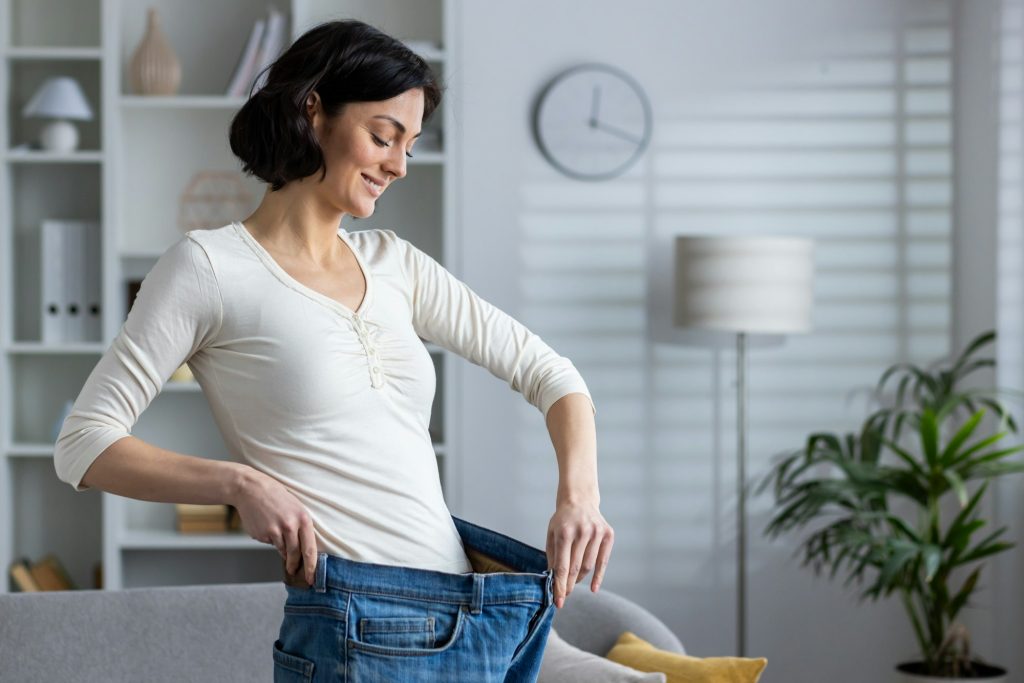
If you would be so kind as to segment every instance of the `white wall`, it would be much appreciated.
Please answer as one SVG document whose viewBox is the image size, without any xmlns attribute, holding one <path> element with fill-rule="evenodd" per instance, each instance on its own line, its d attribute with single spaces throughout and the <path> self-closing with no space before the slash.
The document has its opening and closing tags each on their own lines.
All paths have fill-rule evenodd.
<svg viewBox="0 0 1024 683">
<path fill-rule="evenodd" d="M 956 3 L 879 0 L 676 2 L 675 1 L 460 3 L 461 54 L 456 57 L 452 97 L 461 144 L 461 277 L 477 292 L 530 326 L 581 369 L 596 399 L 603 512 L 618 534 L 604 587 L 638 600 L 671 625 L 693 655 L 710 656 L 735 652 L 734 398 L 731 350 L 688 349 L 664 343 L 665 248 L 674 232 L 791 232 L 820 237 L 821 281 L 829 283 L 815 334 L 777 348 L 754 349 L 751 359 L 751 476 L 764 472 L 769 456 L 815 429 L 853 429 L 864 416 L 864 403 L 843 404 L 849 390 L 873 383 L 885 366 L 898 360 L 927 361 L 949 352 L 953 334 L 951 179 L 919 181 L 900 162 L 892 172 L 803 180 L 794 172 L 731 180 L 729 167 L 701 168 L 693 138 L 709 127 L 700 113 L 730 106 L 719 89 L 774 84 L 791 77 L 827 87 L 844 77 L 858 87 L 812 100 L 834 112 L 844 96 L 860 112 L 878 104 L 880 114 L 797 124 L 792 130 L 793 149 L 776 145 L 777 153 L 822 151 L 807 141 L 822 135 L 852 154 L 868 149 L 864 162 L 884 162 L 912 149 L 917 135 L 932 136 L 937 158 L 954 143 L 941 113 L 921 123 L 888 108 L 911 75 L 888 87 L 886 60 L 816 60 L 816 51 L 842 52 L 844 38 L 883 30 L 904 13 L 943 25 Z M 854 592 L 800 567 L 791 555 L 797 539 L 763 540 L 768 501 L 751 506 L 748 653 L 770 659 L 763 682 L 888 680 L 894 663 L 915 658 L 916 644 L 898 602 L 857 604 Z M 543 548 L 556 485 L 555 461 L 540 413 L 480 368 L 463 370 L 462 490 L 455 513 L 491 525 Z M 542 84 L 563 69 L 584 61 L 604 61 L 631 73 L 646 88 L 654 108 L 654 141 L 644 160 L 620 178 L 595 185 L 566 179 L 546 165 L 531 138 L 529 114 Z M 949 59 L 922 59 L 906 69 L 942 89 Z M 778 87 L 748 101 L 760 114 L 776 104 L 785 110 L 791 92 Z M 780 122 L 753 114 L 739 124 L 770 142 Z M 958 311 L 974 311 L 972 298 L 989 296 L 981 286 L 956 289 Z M 746 151 L 733 138 L 702 156 L 714 162 Z M 977 649 L 992 658 L 992 633 L 981 614 Z M 924 26 L 914 39 L 940 41 L 945 33 Z M 882 83 L 876 90 L 858 83 L 857 69 Z M 739 219 L 727 205 L 731 196 L 749 210 Z M 973 318 L 956 328 L 970 335 Z M 708 209 L 717 191 L 727 199 Z"/>
</svg>

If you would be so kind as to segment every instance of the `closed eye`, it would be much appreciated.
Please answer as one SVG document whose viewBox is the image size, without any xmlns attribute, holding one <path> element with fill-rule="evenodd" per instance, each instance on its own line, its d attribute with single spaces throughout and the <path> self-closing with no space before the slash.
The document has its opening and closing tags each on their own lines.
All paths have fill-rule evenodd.
<svg viewBox="0 0 1024 683">
<path fill-rule="evenodd" d="M 375 135 L 371 134 L 375 142 L 378 146 L 385 147 L 390 147 L 390 143 L 385 142 Z M 413 159 L 413 155 L 407 152 L 406 156 Z"/>
</svg>

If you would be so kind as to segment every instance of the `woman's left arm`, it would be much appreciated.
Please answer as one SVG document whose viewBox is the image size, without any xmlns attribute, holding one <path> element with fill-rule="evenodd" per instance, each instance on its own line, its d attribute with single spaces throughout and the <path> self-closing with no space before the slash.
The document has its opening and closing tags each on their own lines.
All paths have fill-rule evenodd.
<svg viewBox="0 0 1024 683">
<path fill-rule="evenodd" d="M 555 571 L 553 591 L 557 608 L 561 608 L 574 585 L 580 581 L 593 569 L 591 591 L 596 592 L 601 584 L 614 540 L 614 531 L 599 511 L 600 498 L 596 459 L 596 426 L 591 401 L 583 393 L 570 393 L 556 400 L 547 411 L 546 423 L 558 461 L 559 476 L 556 499 L 556 510 L 548 526 L 546 554 Z"/>
</svg>

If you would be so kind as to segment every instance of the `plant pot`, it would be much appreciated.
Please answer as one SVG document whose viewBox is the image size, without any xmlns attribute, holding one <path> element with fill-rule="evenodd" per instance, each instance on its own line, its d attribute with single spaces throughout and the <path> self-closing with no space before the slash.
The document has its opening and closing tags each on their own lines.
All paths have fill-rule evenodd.
<svg viewBox="0 0 1024 683">
<path fill-rule="evenodd" d="M 973 677 L 940 677 L 922 674 L 924 667 L 922 662 L 908 662 L 895 666 L 899 676 L 897 680 L 901 683 L 951 683 L 963 681 L 984 681 L 988 683 L 1008 683 L 1009 679 L 1006 670 L 1000 667 L 982 663 L 975 660 L 971 660 L 977 675 Z"/>
</svg>

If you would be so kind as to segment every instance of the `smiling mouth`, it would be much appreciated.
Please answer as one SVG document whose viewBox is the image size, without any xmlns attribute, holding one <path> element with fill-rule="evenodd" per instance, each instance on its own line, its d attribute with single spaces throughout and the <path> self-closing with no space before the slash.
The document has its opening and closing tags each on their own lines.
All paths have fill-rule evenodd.
<svg viewBox="0 0 1024 683">
<path fill-rule="evenodd" d="M 382 186 L 376 184 L 369 180 L 367 176 L 361 175 L 365 185 L 374 197 L 379 197 L 383 190 Z"/>
</svg>

